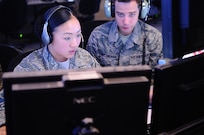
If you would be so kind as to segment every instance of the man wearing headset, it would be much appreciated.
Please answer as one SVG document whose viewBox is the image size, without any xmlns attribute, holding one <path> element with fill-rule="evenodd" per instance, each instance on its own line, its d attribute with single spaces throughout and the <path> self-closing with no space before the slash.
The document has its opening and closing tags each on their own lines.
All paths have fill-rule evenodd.
<svg viewBox="0 0 204 135">
<path fill-rule="evenodd" d="M 163 56 L 162 50 L 163 48 L 162 36 L 161 32 L 152 26 L 148 24 L 141 20 L 142 19 L 146 21 L 150 6 L 150 3 L 146 1 L 136 0 L 114 0 L 110 1 L 106 0 L 104 5 L 106 16 L 111 16 L 116 18 L 95 28 L 92 32 L 89 38 L 86 48 L 97 60 L 102 66 L 107 66 L 142 65 L 149 65 L 153 68 L 157 64 L 158 60 L 162 58 Z"/>
</svg>

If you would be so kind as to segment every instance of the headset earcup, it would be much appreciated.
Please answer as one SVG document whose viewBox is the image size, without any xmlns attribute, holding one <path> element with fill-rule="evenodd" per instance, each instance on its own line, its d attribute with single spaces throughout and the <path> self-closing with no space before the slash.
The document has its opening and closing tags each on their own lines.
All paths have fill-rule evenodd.
<svg viewBox="0 0 204 135">
<path fill-rule="evenodd" d="M 48 22 L 46 21 L 43 27 L 42 36 L 41 34 L 41 39 L 44 45 L 46 45 L 50 43 L 50 37 L 48 33 Z"/>
<path fill-rule="evenodd" d="M 140 8 L 140 19 L 146 19 L 146 18 L 148 15 L 150 8 L 150 7 L 149 3 L 145 0 L 143 1 L 142 2 Z"/>
<path fill-rule="evenodd" d="M 104 5 L 104 10 L 106 17 L 110 18 L 111 16 L 111 4 L 110 0 L 105 0 Z"/>
</svg>

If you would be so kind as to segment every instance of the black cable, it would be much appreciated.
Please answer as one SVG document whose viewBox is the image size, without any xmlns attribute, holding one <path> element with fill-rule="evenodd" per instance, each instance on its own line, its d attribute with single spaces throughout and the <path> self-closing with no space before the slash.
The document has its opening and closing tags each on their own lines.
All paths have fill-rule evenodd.
<svg viewBox="0 0 204 135">
<path fill-rule="evenodd" d="M 147 35 L 146 34 L 145 25 L 144 23 L 144 35 L 145 37 L 143 43 L 143 50 L 142 61 L 142 65 L 145 65 L 145 61 L 146 49 L 146 44 L 145 46 Z"/>
</svg>

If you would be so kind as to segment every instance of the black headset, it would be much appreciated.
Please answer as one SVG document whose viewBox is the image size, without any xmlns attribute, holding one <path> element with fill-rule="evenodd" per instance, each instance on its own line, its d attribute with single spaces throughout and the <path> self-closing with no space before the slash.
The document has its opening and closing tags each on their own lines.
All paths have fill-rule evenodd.
<svg viewBox="0 0 204 135">
<path fill-rule="evenodd" d="M 113 0 L 105 0 L 104 5 L 104 10 L 106 17 L 115 17 L 115 4 Z M 141 0 L 140 9 L 140 19 L 145 20 L 147 19 L 150 8 L 150 0 L 146 1 L 148 0 Z"/>
<path fill-rule="evenodd" d="M 47 11 L 48 14 L 47 15 L 46 20 L 44 24 L 41 36 L 41 39 L 44 44 L 45 45 L 49 44 L 51 42 L 52 38 L 51 34 L 48 32 L 48 22 L 49 20 L 55 12 L 61 9 L 67 9 L 70 13 L 71 14 L 72 14 L 72 10 L 69 8 L 65 6 L 59 5 L 57 6 L 56 6 L 52 8 Z M 83 37 L 82 38 L 83 40 Z"/>
</svg>

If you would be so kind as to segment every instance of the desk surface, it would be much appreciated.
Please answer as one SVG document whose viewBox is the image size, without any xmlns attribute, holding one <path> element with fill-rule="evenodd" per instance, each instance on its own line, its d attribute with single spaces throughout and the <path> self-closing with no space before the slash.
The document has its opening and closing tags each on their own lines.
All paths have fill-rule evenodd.
<svg viewBox="0 0 204 135">
<path fill-rule="evenodd" d="M 51 4 L 57 2 L 58 3 L 62 3 L 73 2 L 76 0 L 25 0 L 27 1 L 27 5 L 33 5 L 46 4 Z"/>
</svg>

